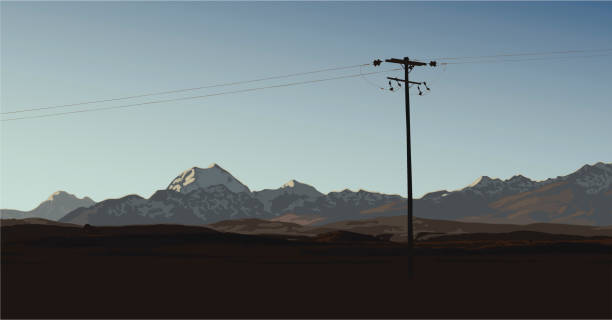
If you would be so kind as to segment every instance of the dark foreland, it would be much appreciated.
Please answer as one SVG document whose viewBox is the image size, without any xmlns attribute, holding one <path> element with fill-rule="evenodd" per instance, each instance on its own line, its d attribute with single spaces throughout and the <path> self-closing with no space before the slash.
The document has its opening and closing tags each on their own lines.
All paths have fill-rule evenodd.
<svg viewBox="0 0 612 320">
<path fill-rule="evenodd" d="M 612 238 L 604 236 L 557 235 L 533 231 L 497 233 L 449 234 L 417 241 L 412 276 L 408 274 L 409 262 L 404 243 L 387 241 L 385 237 L 339 230 L 325 230 L 314 236 L 273 234 L 257 235 L 223 232 L 206 227 L 169 225 L 106 227 L 76 226 L 67 224 L 2 223 L 2 318 L 607 318 L 611 317 Z"/>
</svg>

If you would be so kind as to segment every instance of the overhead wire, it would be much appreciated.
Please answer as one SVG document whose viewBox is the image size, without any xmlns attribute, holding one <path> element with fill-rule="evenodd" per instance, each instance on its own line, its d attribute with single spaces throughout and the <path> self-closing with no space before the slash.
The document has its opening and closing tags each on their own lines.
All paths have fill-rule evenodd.
<svg viewBox="0 0 612 320">
<path fill-rule="evenodd" d="M 479 60 L 469 61 L 447 62 L 440 62 L 440 65 L 449 65 L 462 64 L 485 63 L 510 62 L 534 61 L 543 60 L 558 60 L 569 59 L 584 58 L 588 58 L 608 56 L 612 55 L 612 52 L 611 53 L 581 56 L 574 56 L 552 57 L 545 57 L 517 59 L 501 59 Z"/>
<path fill-rule="evenodd" d="M 433 80 L 428 80 L 427 83 L 430 87 L 431 86 L 434 84 L 438 84 L 442 77 L 445 73 L 447 69 L 447 65 L 445 64 L 440 66 L 442 67 L 442 69 Z M 424 95 L 428 95 L 432 92 L 429 90 L 428 91 L 424 93 Z"/>
<path fill-rule="evenodd" d="M 365 77 L 363 76 L 362 71 L 362 67 L 361 66 L 359 70 L 362 80 L 363 80 L 370 85 L 374 87 L 376 87 L 382 90 L 386 90 L 384 88 L 377 85 Z"/>
<path fill-rule="evenodd" d="M 114 98 L 86 101 L 68 104 L 40 107 L 35 107 L 12 111 L 0 112 L 0 115 L 14 114 L 28 112 L 78 106 L 97 103 L 101 103 L 131 99 L 159 95 L 177 93 L 212 88 L 238 85 L 270 80 L 286 78 L 332 71 L 343 70 L 360 67 L 360 71 L 359 76 L 364 80 L 374 86 L 379 87 L 363 76 L 371 73 L 363 74 L 362 68 L 371 64 L 369 63 L 344 66 L 334 67 L 311 71 L 294 73 L 248 80 L 223 83 L 197 87 L 147 93 L 143 94 Z M 586 58 L 608 56 L 612 54 L 612 49 L 597 49 L 593 50 L 573 50 L 525 53 L 508 53 L 484 56 L 445 57 L 439 58 L 430 58 L 434 60 L 457 60 L 474 59 L 497 58 L 517 56 L 528 56 L 570 54 L 590 52 L 610 52 L 608 53 L 584 56 L 575 56 L 575 55 L 556 57 L 544 57 L 521 59 L 496 59 L 450 62 L 440 61 L 439 64 L 445 66 L 451 64 L 495 63 L 500 62 L 507 62 L 541 60 Z M 14 119 L 7 119 L 1 121 L 8 121 Z M 13 118 L 16 120 L 21 118 Z M 245 89 L 249 91 L 252 89 Z M 171 101 L 174 99 L 167 99 Z"/>
<path fill-rule="evenodd" d="M 63 112 L 13 118 L 5 119 L 1 119 L 1 122 L 40 118 L 59 116 L 78 113 L 82 113 L 106 110 L 127 108 L 146 105 L 188 100 L 198 99 L 217 96 L 255 91 L 267 89 L 293 86 L 342 79 L 359 77 L 365 75 L 383 73 L 401 70 L 401 68 L 394 68 L 396 69 L 391 69 L 380 71 L 347 75 L 320 79 L 295 82 L 269 86 L 252 88 L 215 93 L 203 95 L 151 101 L 139 103 L 123 105 L 94 108 L 90 108 L 78 110 Z"/>
<path fill-rule="evenodd" d="M 592 52 L 607 52 L 605 53 L 590 55 L 570 55 L 546 57 L 525 58 L 511 59 L 488 59 L 484 60 L 462 61 L 450 62 L 438 61 L 438 65 L 444 67 L 445 72 L 447 65 L 464 64 L 487 63 L 516 62 L 531 61 L 558 60 L 582 58 L 592 58 L 608 56 L 612 55 L 612 49 L 597 49 L 595 50 L 577 50 L 555 51 L 546 52 L 524 53 L 517 53 L 501 54 L 485 56 L 463 57 L 432 58 L 423 58 L 418 60 L 450 60 L 473 59 L 493 58 L 497 57 L 500 58 L 504 57 L 521 56 L 548 55 L 570 54 Z M 414 86 L 412 85 L 408 87 Z"/>
<path fill-rule="evenodd" d="M 384 91 L 388 90 L 383 87 L 379 86 L 370 80 L 366 77 L 364 75 L 362 72 L 362 68 L 360 66 L 360 75 L 362 79 L 363 80 L 368 84 L 381 90 L 385 90 Z M 395 93 L 399 92 L 399 90 L 398 90 L 391 91 Z"/>
<path fill-rule="evenodd" d="M 280 75 L 262 78 L 240 81 L 230 82 L 204 86 L 156 92 L 142 94 L 122 97 L 114 98 L 110 98 L 90 101 L 86 101 L 68 104 L 40 107 L 34 107 L 12 111 L 0 112 L 0 114 L 12 114 L 44 110 L 77 106 L 98 103 L 117 101 L 159 95 L 184 92 L 205 89 L 221 87 L 238 85 L 264 81 L 279 79 L 326 72 L 350 69 L 370 65 L 370 63 L 366 64 L 360 64 L 327 68 L 318 70 Z"/>
<path fill-rule="evenodd" d="M 612 52 L 612 49 L 593 49 L 591 50 L 576 50 L 554 51 L 542 52 L 520 53 L 504 53 L 492 55 L 474 56 L 450 57 L 427 58 L 423 58 L 420 60 L 458 60 L 471 59 L 494 58 L 501 57 L 524 56 L 551 55 L 568 54 L 582 53 L 595 52 Z"/>
</svg>

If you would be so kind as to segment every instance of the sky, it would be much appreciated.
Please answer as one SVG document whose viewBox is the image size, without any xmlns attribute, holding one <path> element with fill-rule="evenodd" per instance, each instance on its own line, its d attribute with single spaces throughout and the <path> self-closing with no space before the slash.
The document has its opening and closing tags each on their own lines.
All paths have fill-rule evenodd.
<svg viewBox="0 0 612 320">
<path fill-rule="evenodd" d="M 612 49 L 612 3 L 447 2 L 443 3 L 396 2 L 380 3 L 356 2 L 256 2 L 0 2 L 0 100 L 2 112 L 203 86 L 370 62 L 374 59 L 460 57 L 514 53 Z M 403 93 L 379 89 L 388 86 L 385 76 L 403 77 L 403 71 L 391 73 L 121 109 L 0 123 L 0 208 L 30 210 L 58 189 L 99 201 L 135 193 L 147 198 L 157 190 L 166 188 L 173 178 L 188 168 L 219 164 L 252 190 L 279 187 L 292 178 L 312 185 L 324 193 L 347 188 L 406 195 L 406 143 Z M 411 81 L 427 81 L 431 91 L 423 97 L 411 92 L 412 163 L 415 199 L 435 190 L 463 188 L 482 175 L 507 179 L 518 173 L 537 180 L 569 174 L 586 164 L 612 161 L 612 87 L 608 76 L 612 73 L 612 56 L 491 63 L 450 64 L 445 67 L 420 67 L 411 72 Z M 34 115 L 198 95 L 384 70 L 396 67 L 385 63 L 379 67 L 366 67 L 256 83 L 19 114 Z M 2 120 L 15 115 L 3 114 Z"/>
</svg>

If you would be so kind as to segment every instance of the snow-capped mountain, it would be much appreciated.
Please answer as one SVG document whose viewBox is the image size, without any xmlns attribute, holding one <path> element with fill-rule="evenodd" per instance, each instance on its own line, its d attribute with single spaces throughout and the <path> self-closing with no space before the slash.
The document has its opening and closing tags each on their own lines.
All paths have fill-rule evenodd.
<svg viewBox="0 0 612 320">
<path fill-rule="evenodd" d="M 604 163 L 600 162 L 592 166 L 586 165 L 574 173 L 570 175 L 565 179 L 574 183 L 582 188 L 586 194 L 594 195 L 610 191 L 612 188 L 612 163 Z"/>
<path fill-rule="evenodd" d="M 266 211 L 273 212 L 280 212 L 290 210 L 298 206 L 302 206 L 307 202 L 311 202 L 324 195 L 311 186 L 294 180 L 290 180 L 278 189 L 266 189 L 254 192 L 255 197 L 262 202 Z"/>
<path fill-rule="evenodd" d="M 492 179 L 486 176 L 482 176 L 473 183 L 462 190 L 469 191 L 480 194 L 484 197 L 489 198 L 501 197 L 505 195 L 513 194 L 528 191 L 540 186 L 546 182 L 536 182 L 521 175 L 516 175 L 509 179 L 503 181 L 499 179 Z"/>
<path fill-rule="evenodd" d="M 459 190 L 450 192 L 445 190 L 428 193 L 421 199 L 437 202 L 441 201 L 450 195 L 455 195 L 460 194 L 464 197 L 471 197 L 488 201 L 493 201 L 505 196 L 519 193 L 529 191 L 549 183 L 553 180 L 550 179 L 545 181 L 534 181 L 521 175 L 516 175 L 507 180 L 503 180 L 496 178 L 491 178 L 487 176 L 482 176 L 478 178 L 471 184 Z"/>
<path fill-rule="evenodd" d="M 571 174 L 541 181 L 534 181 L 519 175 L 506 180 L 494 179 L 484 176 L 479 178 L 472 184 L 462 189 L 450 192 L 445 190 L 430 193 L 415 201 L 415 215 L 422 217 L 440 219 L 462 220 L 476 222 L 492 222 L 521 224 L 539 222 L 550 222 L 601 225 L 612 225 L 612 163 L 598 163 L 594 165 L 586 165 Z"/>
<path fill-rule="evenodd" d="M 367 213 L 363 212 L 403 198 L 396 195 L 390 196 L 361 190 L 357 192 L 348 190 L 323 194 L 310 185 L 292 180 L 277 189 L 267 189 L 253 192 L 220 166 L 214 164 L 205 169 L 195 167 L 183 172 L 174 179 L 165 190 L 158 191 L 147 200 L 135 194 L 118 199 L 106 200 L 88 208 L 81 208 L 66 215 L 59 221 L 78 224 L 111 225 L 170 223 L 187 224 L 206 224 L 229 219 L 250 218 L 271 219 L 278 218 L 283 219 L 287 214 L 305 217 L 304 221 L 322 223 L 346 219 L 358 219 L 393 214 L 384 209 Z"/>
<path fill-rule="evenodd" d="M 331 192 L 315 199 L 296 203 L 292 203 L 292 205 L 280 210 L 273 210 L 274 221 L 291 222 L 302 224 L 321 224 L 344 220 L 353 220 L 383 216 L 387 216 L 401 214 L 406 214 L 407 199 L 396 195 L 390 195 L 360 190 L 356 192 L 346 189 L 340 192 Z"/>
<path fill-rule="evenodd" d="M 249 188 L 243 184 L 222 168 L 214 163 L 205 169 L 194 167 L 183 172 L 173 180 L 167 188 L 167 189 L 179 192 L 185 194 L 197 189 L 204 189 L 211 186 L 219 185 L 223 185 L 230 191 L 236 193 L 243 192 L 250 193 Z"/>
<path fill-rule="evenodd" d="M 172 190 L 158 190 L 148 200 L 136 195 L 131 195 L 118 199 L 113 199 L 102 201 L 88 208 L 80 208 L 71 212 L 59 221 L 78 224 L 105 225 L 154 224 L 164 223 L 171 224 L 200 225 L 228 219 L 253 218 L 265 218 L 265 212 L 261 203 L 246 192 L 235 193 L 222 184 L 195 189 L 187 193 L 183 193 Z"/>
<path fill-rule="evenodd" d="M 0 214 L 3 219 L 39 218 L 42 218 L 57 221 L 69 212 L 70 212 L 79 207 L 88 207 L 96 203 L 88 197 L 80 198 L 77 197 L 64 191 L 57 191 L 50 195 L 46 200 L 41 203 L 34 209 L 30 211 L 23 211 L 8 209 L 1 209 Z"/>
</svg>

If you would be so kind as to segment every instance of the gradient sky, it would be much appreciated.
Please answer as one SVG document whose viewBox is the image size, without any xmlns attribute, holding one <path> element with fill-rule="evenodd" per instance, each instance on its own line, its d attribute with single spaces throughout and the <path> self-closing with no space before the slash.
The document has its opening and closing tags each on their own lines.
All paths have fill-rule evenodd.
<svg viewBox="0 0 612 320">
<path fill-rule="evenodd" d="M 369 62 L 376 58 L 404 57 L 450 57 L 512 53 L 612 48 L 612 3 L 456 3 L 341 3 L 337 2 L 289 3 L 128 2 L 26 3 L 1 2 L 1 104 L 3 112 L 36 106 L 46 106 L 214 84 Z M 384 74 L 359 78 L 118 110 L 0 123 L 0 207 L 29 210 L 58 189 L 99 201 L 135 193 L 148 198 L 155 190 L 164 188 L 184 169 L 218 163 L 253 190 L 276 188 L 291 179 L 307 182 L 323 192 L 350 188 L 406 195 L 404 94 L 383 91 L 370 83 L 385 86 Z M 411 73 L 411 79 L 429 81 L 432 94 L 422 97 L 413 95 L 411 107 L 415 198 L 433 190 L 462 188 L 483 174 L 506 179 L 519 173 L 537 180 L 570 173 L 587 163 L 612 161 L 611 56 L 581 59 L 452 65 L 445 68 L 420 68 Z M 357 73 L 356 69 L 236 87 L 211 89 L 175 95 L 186 96 Z M 161 96 L 103 104 L 114 105 L 168 98 Z M 376 71 L 373 67 L 364 67 L 363 72 Z"/>
</svg>

